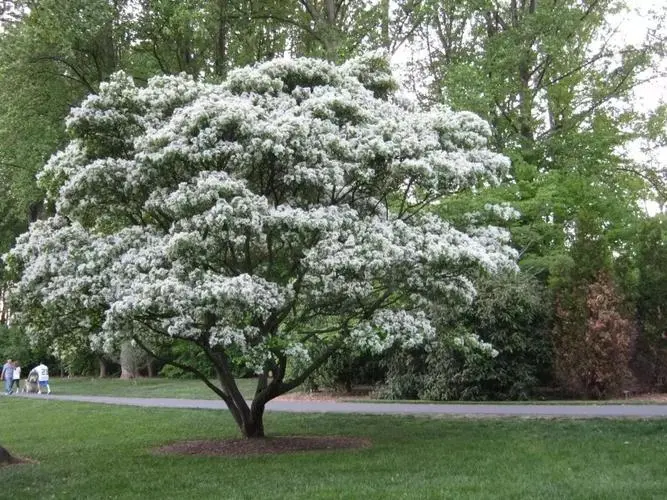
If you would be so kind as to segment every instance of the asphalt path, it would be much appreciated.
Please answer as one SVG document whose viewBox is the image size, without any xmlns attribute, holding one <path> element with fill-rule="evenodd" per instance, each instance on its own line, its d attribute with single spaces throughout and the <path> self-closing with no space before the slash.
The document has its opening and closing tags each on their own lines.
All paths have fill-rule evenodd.
<svg viewBox="0 0 667 500">
<path fill-rule="evenodd" d="M 327 413 L 393 415 L 415 415 L 488 416 L 545 417 L 569 417 L 588 418 L 607 417 L 662 418 L 667 417 L 667 405 L 649 404 L 570 404 L 563 405 L 555 404 L 438 404 L 343 402 L 300 400 L 273 400 L 267 404 L 267 411 L 299 413 Z M 201 409 L 227 409 L 222 400 L 200 400 L 157 398 L 138 398 L 66 395 L 27 395 L 23 394 L 18 397 L 107 404 L 149 407 Z"/>
</svg>

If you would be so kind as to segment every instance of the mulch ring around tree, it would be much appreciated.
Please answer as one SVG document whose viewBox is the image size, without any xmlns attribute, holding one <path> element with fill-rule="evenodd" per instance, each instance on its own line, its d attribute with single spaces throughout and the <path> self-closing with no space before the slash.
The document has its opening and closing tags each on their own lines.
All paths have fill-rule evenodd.
<svg viewBox="0 0 667 500">
<path fill-rule="evenodd" d="M 280 454 L 312 451 L 354 449 L 371 447 L 371 441 L 365 438 L 338 436 L 281 436 L 247 439 L 201 440 L 179 442 L 153 449 L 153 453 L 161 455 L 165 454 L 188 455 L 241 457 L 246 456 Z"/>
<path fill-rule="evenodd" d="M 39 462 L 33 460 L 21 458 L 16 458 L 12 461 L 8 462 L 0 462 L 0 469 L 4 468 L 5 467 L 22 465 L 29 464 L 35 464 Z"/>
<path fill-rule="evenodd" d="M 14 456 L 9 460 L 0 460 L 0 469 L 5 467 L 21 465 L 28 464 L 36 464 L 40 462 L 27 458 Z"/>
<path fill-rule="evenodd" d="M 4 447 L 0 446 L 0 468 L 7 466 L 24 464 L 37 463 L 37 462 L 30 459 L 20 457 L 13 455 L 7 450 Z"/>
</svg>

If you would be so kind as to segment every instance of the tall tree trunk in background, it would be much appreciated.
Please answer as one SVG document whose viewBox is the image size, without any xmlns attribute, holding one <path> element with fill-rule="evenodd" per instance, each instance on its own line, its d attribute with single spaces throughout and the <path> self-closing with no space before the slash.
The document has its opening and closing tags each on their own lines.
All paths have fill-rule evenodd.
<svg viewBox="0 0 667 500">
<path fill-rule="evenodd" d="M 382 47 L 387 50 L 391 50 L 392 41 L 390 37 L 390 26 L 391 22 L 390 15 L 390 0 L 381 0 L 381 41 Z"/>
<path fill-rule="evenodd" d="M 227 45 L 228 29 L 227 8 L 228 0 L 218 0 L 218 19 L 215 46 L 215 59 L 214 63 L 215 67 L 215 71 L 217 75 L 224 78 L 227 70 Z"/>
<path fill-rule="evenodd" d="M 534 130 L 535 126 L 532 113 L 534 106 L 533 98 L 535 90 L 532 85 L 531 79 L 536 61 L 536 55 L 533 48 L 533 44 L 529 40 L 525 40 L 523 46 L 517 50 L 522 50 L 523 55 L 519 63 L 518 70 L 520 83 L 519 94 L 518 120 L 519 132 L 523 140 L 525 149 L 531 150 L 534 146 Z M 518 31 L 520 28 L 520 23 L 528 23 L 527 16 L 535 14 L 536 2 L 531 0 L 528 6 L 528 10 L 526 13 L 526 1 L 522 2 L 521 7 L 517 7 L 516 0 L 513 0 L 511 4 L 511 20 L 514 30 Z"/>
<path fill-rule="evenodd" d="M 99 371 L 99 378 L 103 378 L 107 376 L 107 366 L 105 361 L 103 357 L 99 355 L 98 359 Z"/>
<path fill-rule="evenodd" d="M 326 27 L 324 36 L 327 59 L 331 61 L 337 61 L 339 56 L 340 38 L 340 33 L 337 24 L 337 0 L 325 0 L 326 11 L 325 14 L 325 19 Z"/>
<path fill-rule="evenodd" d="M 311 20 L 307 24 L 311 27 L 307 29 L 314 38 L 315 44 L 323 49 L 323 55 L 327 60 L 340 62 L 339 60 L 341 56 L 340 52 L 341 44 L 344 29 L 340 25 L 339 10 L 343 0 L 325 0 L 321 2 L 317 2 L 313 0 L 300 0 Z M 315 54 L 310 53 L 306 46 L 303 55 L 308 56 L 312 56 Z M 320 51 L 316 49 L 316 54 Z"/>
<path fill-rule="evenodd" d="M 0 286 L 0 325 L 5 325 L 8 320 L 8 307 L 6 303 L 6 293 L 7 287 L 3 282 Z"/>
<path fill-rule="evenodd" d="M 139 377 L 139 368 L 145 361 L 145 354 L 138 347 L 134 347 L 130 342 L 124 342 L 121 347 L 120 357 L 121 371 L 120 379 L 131 379 Z"/>
</svg>

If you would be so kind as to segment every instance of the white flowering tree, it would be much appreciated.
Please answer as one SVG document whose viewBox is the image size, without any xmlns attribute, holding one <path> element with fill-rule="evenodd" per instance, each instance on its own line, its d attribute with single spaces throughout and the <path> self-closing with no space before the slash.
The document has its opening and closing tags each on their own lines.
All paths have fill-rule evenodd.
<svg viewBox="0 0 667 500">
<path fill-rule="evenodd" d="M 245 437 L 263 436 L 263 411 L 268 401 L 298 386 L 342 346 L 380 351 L 396 345 L 414 346 L 435 335 L 429 317 L 434 305 L 473 299 L 472 277 L 481 270 L 492 272 L 514 261 L 504 232 L 492 227 L 456 229 L 427 210 L 437 199 L 485 183 L 496 183 L 508 167 L 507 159 L 486 149 L 490 127 L 473 114 L 452 112 L 443 108 L 417 109 L 399 97 L 385 58 L 377 53 L 337 66 L 316 59 L 277 60 L 233 71 L 223 84 L 202 84 L 182 76 L 158 77 L 141 89 L 121 72 L 70 114 L 66 124 L 73 140 L 47 163 L 39 177 L 55 204 L 56 216 L 34 223 L 6 258 L 16 277 L 12 293 L 14 320 L 32 334 L 59 343 L 90 343 L 95 349 L 109 349 L 129 340 L 157 357 L 195 374 L 226 403 Z M 197 347 L 214 367 L 218 381 L 211 381 L 196 367 L 169 357 L 170 347 L 185 343 Z M 237 388 L 231 369 L 232 361 L 253 367 L 259 376 L 254 399 L 249 404 Z"/>
</svg>

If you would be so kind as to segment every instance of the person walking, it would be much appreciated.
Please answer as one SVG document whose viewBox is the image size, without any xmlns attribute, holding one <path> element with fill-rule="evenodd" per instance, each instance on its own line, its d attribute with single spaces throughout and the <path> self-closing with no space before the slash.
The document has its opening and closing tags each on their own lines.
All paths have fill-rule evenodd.
<svg viewBox="0 0 667 500">
<path fill-rule="evenodd" d="M 13 376 L 14 371 L 14 367 L 11 359 L 8 359 L 6 363 L 4 364 L 1 372 L 0 377 L 4 382 L 5 390 L 5 394 L 9 396 L 12 392 Z"/>
<path fill-rule="evenodd" d="M 14 385 L 16 386 L 16 394 L 20 393 L 20 385 L 21 371 L 21 367 L 19 362 L 15 360 L 14 363 L 13 375 L 12 390 Z"/>
<path fill-rule="evenodd" d="M 42 390 L 46 388 L 47 394 L 51 394 L 49 383 L 49 375 L 47 366 L 40 362 L 41 363 L 32 370 L 37 371 L 38 379 L 38 394 L 42 394 Z"/>
</svg>

